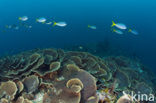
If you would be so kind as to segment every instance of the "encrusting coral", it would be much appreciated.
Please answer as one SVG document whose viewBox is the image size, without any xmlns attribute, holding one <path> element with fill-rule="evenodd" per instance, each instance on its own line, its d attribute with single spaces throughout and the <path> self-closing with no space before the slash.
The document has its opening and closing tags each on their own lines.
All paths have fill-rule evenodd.
<svg viewBox="0 0 156 103">
<path fill-rule="evenodd" d="M 96 103 L 100 102 L 107 103 L 114 103 L 119 97 L 123 90 L 135 91 L 139 91 L 143 90 L 145 92 L 151 93 L 154 88 L 150 79 L 139 77 L 140 73 L 148 74 L 147 72 L 139 63 L 135 62 L 131 62 L 131 60 L 124 57 L 109 57 L 102 59 L 96 56 L 91 55 L 91 54 L 86 52 L 68 51 L 64 51 L 60 49 L 37 49 L 31 51 L 23 52 L 16 55 L 0 58 L 0 103 L 61 103 Z M 133 69 L 133 67 L 138 68 L 140 69 Z M 142 72 L 138 71 L 140 70 L 145 70 Z M 149 88 L 145 90 L 146 87 L 150 87 Z M 146 82 L 148 79 L 148 83 Z M 145 76 L 148 77 L 148 75 Z"/>
</svg>

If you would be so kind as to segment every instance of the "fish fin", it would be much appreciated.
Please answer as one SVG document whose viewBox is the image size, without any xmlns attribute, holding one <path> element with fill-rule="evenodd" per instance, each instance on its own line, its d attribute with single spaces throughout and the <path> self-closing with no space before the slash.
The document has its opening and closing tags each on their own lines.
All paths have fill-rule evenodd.
<svg viewBox="0 0 156 103">
<path fill-rule="evenodd" d="M 88 25 L 88 29 L 89 28 L 92 26 Z"/>
<path fill-rule="evenodd" d="M 132 30 L 133 29 L 129 29 L 128 32 L 131 32 Z"/>
<path fill-rule="evenodd" d="M 53 27 L 56 26 L 57 23 L 54 21 Z"/>
<path fill-rule="evenodd" d="M 38 22 L 38 19 L 36 19 L 36 22 Z"/>
<path fill-rule="evenodd" d="M 114 29 L 111 31 L 116 32 L 116 30 Z"/>
<path fill-rule="evenodd" d="M 111 28 L 111 31 L 114 32 L 115 32 L 115 29 Z"/>
<path fill-rule="evenodd" d="M 112 27 L 114 27 L 116 25 L 114 21 L 112 21 Z"/>
</svg>

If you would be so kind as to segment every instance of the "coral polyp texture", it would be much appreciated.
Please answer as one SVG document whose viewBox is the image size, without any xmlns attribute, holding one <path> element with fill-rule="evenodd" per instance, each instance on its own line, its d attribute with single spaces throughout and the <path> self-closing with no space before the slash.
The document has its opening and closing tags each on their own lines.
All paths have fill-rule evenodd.
<svg viewBox="0 0 156 103">
<path fill-rule="evenodd" d="M 107 57 L 103 59 L 86 52 L 68 51 L 64 51 L 60 49 L 54 49 L 48 48 L 50 49 L 38 49 L 30 51 L 23 52 L 15 55 L 0 58 L 0 103 L 115 103 L 120 96 L 122 96 L 122 91 L 133 91 L 135 92 L 142 91 L 142 93 L 150 94 L 151 93 L 155 94 L 155 86 L 153 83 L 155 79 L 150 72 L 142 64 L 133 61 L 128 58 L 120 56 L 116 57 Z"/>
</svg>

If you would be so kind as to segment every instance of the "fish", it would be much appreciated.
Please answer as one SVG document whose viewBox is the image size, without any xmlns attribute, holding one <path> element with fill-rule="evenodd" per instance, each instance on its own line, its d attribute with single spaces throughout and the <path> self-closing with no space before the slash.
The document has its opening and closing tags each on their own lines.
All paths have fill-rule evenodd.
<svg viewBox="0 0 156 103">
<path fill-rule="evenodd" d="M 13 29 L 18 30 L 19 28 L 20 27 L 15 24 L 13 24 L 12 27 Z"/>
<path fill-rule="evenodd" d="M 31 29 L 33 27 L 30 25 L 25 25 L 25 27 Z"/>
<path fill-rule="evenodd" d="M 42 23 L 45 23 L 46 22 L 46 18 L 42 17 L 38 18 L 37 17 L 36 22 Z"/>
<path fill-rule="evenodd" d="M 50 25 L 53 24 L 51 23 L 53 22 L 49 22 L 45 24 Z"/>
<path fill-rule="evenodd" d="M 115 23 L 113 20 L 112 22 L 112 27 L 114 27 L 114 26 L 118 28 L 119 29 L 123 29 L 123 30 L 127 29 L 127 26 L 125 24 L 121 23 Z"/>
<path fill-rule="evenodd" d="M 13 29 L 18 30 L 19 28 L 20 27 L 14 24 L 12 25 L 5 25 L 5 28 L 9 29 Z"/>
<path fill-rule="evenodd" d="M 5 25 L 5 28 L 10 29 L 12 28 L 12 25 Z"/>
<path fill-rule="evenodd" d="M 97 29 L 96 26 L 94 26 L 88 25 L 88 28 L 95 29 Z"/>
<path fill-rule="evenodd" d="M 28 25 L 28 28 L 32 28 L 31 24 L 29 27 Z"/>
<path fill-rule="evenodd" d="M 17 18 L 21 21 L 27 21 L 28 19 L 28 17 L 27 16 L 24 16 Z"/>
<path fill-rule="evenodd" d="M 79 46 L 79 49 L 82 50 L 83 48 L 83 46 Z"/>
<path fill-rule="evenodd" d="M 133 34 L 136 35 L 140 34 L 135 30 L 129 29 L 128 33 L 129 32 Z"/>
<path fill-rule="evenodd" d="M 113 29 L 113 33 L 114 32 L 121 35 L 123 34 L 123 32 L 119 30 L 115 29 Z"/>
<path fill-rule="evenodd" d="M 17 26 L 13 29 L 18 30 L 20 28 Z"/>
<path fill-rule="evenodd" d="M 64 27 L 68 25 L 67 24 L 66 22 L 56 22 L 54 21 L 53 27 L 56 26 Z"/>
<path fill-rule="evenodd" d="M 32 26 L 24 23 L 20 23 L 20 27 L 31 28 L 32 28 Z"/>
</svg>

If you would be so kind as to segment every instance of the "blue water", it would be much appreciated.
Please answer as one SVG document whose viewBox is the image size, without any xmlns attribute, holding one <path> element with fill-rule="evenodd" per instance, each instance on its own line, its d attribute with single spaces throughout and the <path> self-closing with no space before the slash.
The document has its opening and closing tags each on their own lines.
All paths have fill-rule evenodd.
<svg viewBox="0 0 156 103">
<path fill-rule="evenodd" d="M 67 45 L 77 45 L 81 44 L 97 42 L 102 41 L 106 38 L 108 38 L 112 45 L 116 46 L 120 50 L 129 53 L 135 53 L 141 60 L 144 64 L 156 72 L 156 65 L 155 67 L 156 59 L 156 32 L 155 28 L 156 20 L 156 5 L 155 7 L 156 1 L 154 0 L 94 0 L 0 0 L 0 30 L 5 30 L 4 25 L 9 24 L 19 24 L 18 17 L 21 16 L 26 16 L 30 17 L 27 23 L 33 26 L 32 30 L 28 30 L 23 28 L 18 30 L 9 30 L 5 32 L 0 32 L 0 54 L 4 55 L 8 54 L 12 52 L 17 52 L 37 48 L 46 48 L 51 47 L 58 48 L 62 48 Z M 124 35 L 120 35 L 113 33 L 110 28 L 112 20 L 126 24 L 129 27 L 134 28 L 139 31 L 139 35 L 134 35 L 126 32 Z M 44 25 L 36 23 L 35 20 L 38 17 L 44 17 L 53 21 L 65 21 L 69 24 L 66 28 L 54 27 L 48 25 Z M 92 30 L 87 28 L 88 24 L 97 26 L 97 30 Z"/>
</svg>

